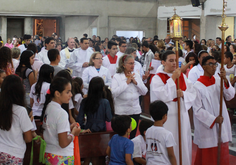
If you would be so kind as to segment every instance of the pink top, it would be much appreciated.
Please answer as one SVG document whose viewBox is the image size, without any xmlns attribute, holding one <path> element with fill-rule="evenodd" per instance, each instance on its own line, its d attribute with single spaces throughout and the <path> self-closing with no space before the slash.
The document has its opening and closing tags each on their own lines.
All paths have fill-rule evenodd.
<svg viewBox="0 0 236 165">
<path fill-rule="evenodd" d="M 12 44 L 5 43 L 7 44 L 3 45 L 11 49 L 15 46 L 11 43 Z"/>
</svg>

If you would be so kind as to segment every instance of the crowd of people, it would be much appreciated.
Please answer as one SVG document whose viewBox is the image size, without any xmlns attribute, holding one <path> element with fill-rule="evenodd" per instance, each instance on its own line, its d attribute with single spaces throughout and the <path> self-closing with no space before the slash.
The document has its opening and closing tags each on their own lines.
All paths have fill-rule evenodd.
<svg viewBox="0 0 236 165">
<path fill-rule="evenodd" d="M 182 146 L 182 161 L 184 165 L 192 165 L 192 136 L 188 110 L 193 110 L 194 126 L 194 142 L 197 146 L 197 153 L 194 165 L 217 164 L 217 153 L 219 124 L 222 124 L 221 144 L 222 146 L 221 163 L 225 165 L 229 164 L 229 149 L 228 144 L 232 139 L 231 125 L 225 102 L 223 99 L 223 115 L 219 116 L 220 98 L 220 78 L 224 81 L 223 92 L 225 100 L 229 101 L 234 98 L 236 86 L 236 40 L 232 41 L 232 37 L 228 36 L 224 45 L 219 37 L 207 40 L 203 39 L 199 42 L 196 38 L 190 39 L 183 38 L 177 46 L 168 36 L 162 40 L 156 35 L 152 38 L 127 38 L 114 35 L 110 40 L 106 37 L 103 41 L 99 36 L 94 35 L 90 39 L 86 33 L 80 40 L 76 37 L 70 38 L 64 43 L 55 32 L 49 37 L 32 36 L 25 34 L 22 39 L 15 36 L 12 41 L 9 37 L 6 44 L 0 40 L 0 164 L 22 164 L 26 147 L 25 143 L 32 141 L 32 138 L 37 137 L 36 130 L 40 129 L 47 144 L 45 154 L 46 164 L 74 164 L 73 141 L 75 136 L 86 133 L 102 132 L 112 130 L 116 132 L 108 144 L 107 153 L 110 165 L 119 164 L 137 165 L 169 164 L 175 165 L 179 164 L 179 147 Z M 142 111 L 143 96 L 150 95 L 150 105 L 149 110 L 152 118 L 148 120 L 140 119 Z M 178 98 L 180 102 L 181 122 L 181 132 L 182 140 L 179 144 L 178 119 Z M 83 164 L 87 165 L 91 162 L 96 165 L 98 158 L 91 157 L 83 160 Z M 224 67 L 221 68 L 221 51 L 224 46 Z M 132 119 L 139 125 L 134 128 L 130 127 Z M 41 127 L 37 128 L 34 121 L 41 121 Z M 176 47 L 178 47 L 179 60 L 176 56 Z M 137 129 L 139 129 L 140 135 L 136 137 Z M 177 90 L 177 81 L 179 81 L 179 89 Z M 179 65 L 175 64 L 178 59 Z"/>
</svg>

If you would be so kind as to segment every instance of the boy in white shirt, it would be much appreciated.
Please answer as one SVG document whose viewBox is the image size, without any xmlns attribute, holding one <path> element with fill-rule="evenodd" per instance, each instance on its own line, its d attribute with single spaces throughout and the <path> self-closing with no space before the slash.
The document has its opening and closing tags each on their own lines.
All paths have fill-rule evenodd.
<svg viewBox="0 0 236 165">
<path fill-rule="evenodd" d="M 139 125 L 139 130 L 141 135 L 139 135 L 136 137 L 132 139 L 133 144 L 134 142 L 134 146 L 133 159 L 134 165 L 139 165 L 144 164 L 146 165 L 146 138 L 145 133 L 146 135 L 146 130 L 154 124 L 154 122 L 150 120 L 142 119 Z"/>
<path fill-rule="evenodd" d="M 177 165 L 176 157 L 175 156 L 173 146 L 177 145 L 176 144 L 173 136 L 172 133 L 164 128 L 163 125 L 166 122 L 167 118 L 168 107 L 167 106 L 164 102 L 160 101 L 155 101 L 150 104 L 149 110 L 152 117 L 155 121 L 153 126 L 149 128 L 146 132 L 146 138 L 147 150 L 146 155 L 147 165 Z"/>
</svg>

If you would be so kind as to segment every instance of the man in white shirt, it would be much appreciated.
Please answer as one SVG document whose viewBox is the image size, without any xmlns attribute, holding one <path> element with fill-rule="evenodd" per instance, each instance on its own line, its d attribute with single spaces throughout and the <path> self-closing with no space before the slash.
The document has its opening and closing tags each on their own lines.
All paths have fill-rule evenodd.
<svg viewBox="0 0 236 165">
<path fill-rule="evenodd" d="M 221 50 L 222 47 L 222 41 L 220 37 L 217 37 L 216 40 L 216 45 L 218 45 Z"/>
<path fill-rule="evenodd" d="M 50 64 L 50 60 L 48 58 L 48 54 L 47 56 L 48 50 L 56 48 L 55 47 L 55 41 L 53 37 L 48 37 L 45 41 L 45 46 L 46 48 L 41 50 L 38 54 L 39 61 L 40 59 L 44 64 L 48 64 L 48 65 Z"/>
<path fill-rule="evenodd" d="M 74 50 L 75 46 L 75 42 L 74 38 L 70 37 L 72 38 L 68 38 L 67 43 L 68 46 L 64 49 L 60 51 L 61 60 L 60 61 L 59 66 L 62 68 L 66 68 L 66 66 L 69 62 L 70 57 L 73 52 L 75 49 Z"/>
<path fill-rule="evenodd" d="M 102 65 L 108 69 L 109 69 L 111 76 L 112 78 L 115 75 L 117 67 L 118 67 L 119 60 L 117 54 L 116 56 L 117 52 L 117 43 L 112 41 L 109 41 L 108 44 L 108 51 L 111 53 L 107 55 L 108 56 L 103 57 L 103 61 Z"/>
<path fill-rule="evenodd" d="M 149 45 L 147 41 L 144 41 L 142 44 L 142 49 L 145 54 L 145 55 L 143 54 L 145 57 L 143 68 L 144 72 L 147 72 L 149 68 L 150 64 L 150 63 L 152 60 L 153 58 L 154 60 L 154 55 L 150 48 L 149 49 Z"/>
<path fill-rule="evenodd" d="M 89 47 L 89 40 L 86 38 L 81 38 L 80 41 L 80 45 L 81 47 L 73 51 L 73 52 L 70 57 L 69 63 L 68 63 L 67 67 L 73 70 L 72 75 L 72 76 L 81 77 L 82 77 L 82 72 L 83 74 L 84 69 L 88 67 L 88 65 L 90 58 L 93 53 L 93 51 L 87 47 Z"/>
<path fill-rule="evenodd" d="M 25 44 L 20 45 L 18 48 L 19 48 L 21 53 L 27 49 L 28 45 L 31 41 L 31 35 L 24 34 L 23 39 L 25 43 Z"/>
<path fill-rule="evenodd" d="M 127 46 L 126 42 L 125 42 L 121 40 L 119 43 L 119 50 L 117 54 L 116 55 L 118 56 L 118 60 L 121 56 L 123 56 L 127 48 Z"/>
<path fill-rule="evenodd" d="M 200 51 L 198 54 L 198 58 L 199 64 L 193 67 L 190 71 L 188 75 L 188 80 L 189 80 L 194 84 L 198 79 L 198 78 L 204 74 L 204 71 L 202 67 L 202 62 L 203 58 L 206 58 L 204 57 L 209 56 L 208 52 L 204 50 Z"/>
</svg>

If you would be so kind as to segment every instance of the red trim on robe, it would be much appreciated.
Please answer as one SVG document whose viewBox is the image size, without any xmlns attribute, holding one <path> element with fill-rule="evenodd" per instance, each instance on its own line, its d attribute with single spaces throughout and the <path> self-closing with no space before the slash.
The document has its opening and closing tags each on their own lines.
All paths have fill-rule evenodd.
<svg viewBox="0 0 236 165">
<path fill-rule="evenodd" d="M 118 58 L 116 54 L 114 58 L 109 54 L 107 56 L 110 62 L 110 64 L 116 64 L 117 58 Z"/>
<path fill-rule="evenodd" d="M 215 84 L 215 80 L 214 76 L 210 77 L 206 76 L 200 76 L 200 78 L 196 81 L 199 81 L 207 87 L 212 85 Z"/>
<path fill-rule="evenodd" d="M 217 165 L 217 161 L 218 147 L 214 147 L 210 148 L 197 148 L 197 152 L 195 160 L 194 165 Z M 221 143 L 221 151 L 220 155 L 221 157 L 220 161 L 220 165 L 229 165 L 229 149 L 228 142 L 224 143 Z"/>
<path fill-rule="evenodd" d="M 206 76 L 200 76 L 200 78 L 196 81 L 199 81 L 207 87 L 212 85 L 215 84 L 215 77 L 214 76 L 210 77 Z M 228 89 L 229 87 L 230 86 L 226 86 L 228 85 L 224 82 L 225 88 Z"/>
<path fill-rule="evenodd" d="M 210 129 L 212 129 L 215 123 L 216 120 L 216 118 L 210 127 Z"/>
<path fill-rule="evenodd" d="M 182 91 L 185 91 L 187 87 L 186 86 L 186 85 L 183 74 L 182 72 L 179 78 L 179 86 Z M 170 78 L 167 74 L 163 73 L 157 73 L 157 74 L 162 80 L 164 84 L 166 84 L 168 79 Z M 176 90 L 177 88 L 177 78 L 175 82 L 176 86 Z M 177 100 L 177 99 L 176 97 L 175 99 L 172 100 L 176 102 Z"/>
</svg>

